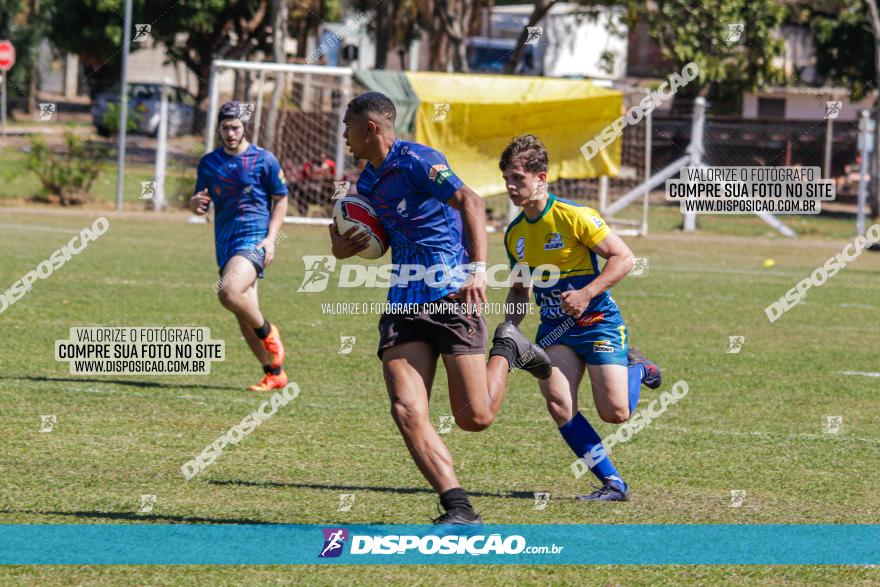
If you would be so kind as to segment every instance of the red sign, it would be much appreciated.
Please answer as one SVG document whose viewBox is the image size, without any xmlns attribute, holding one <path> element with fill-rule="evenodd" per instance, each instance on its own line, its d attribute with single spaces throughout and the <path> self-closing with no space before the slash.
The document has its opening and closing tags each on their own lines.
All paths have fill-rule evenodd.
<svg viewBox="0 0 880 587">
<path fill-rule="evenodd" d="M 0 71 L 8 71 L 15 64 L 15 50 L 11 42 L 4 40 L 0 40 Z"/>
</svg>

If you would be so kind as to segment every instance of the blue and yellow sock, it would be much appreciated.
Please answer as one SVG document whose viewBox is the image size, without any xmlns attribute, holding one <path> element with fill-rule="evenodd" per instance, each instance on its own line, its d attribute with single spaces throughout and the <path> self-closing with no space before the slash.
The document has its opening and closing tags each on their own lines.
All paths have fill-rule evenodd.
<svg viewBox="0 0 880 587">
<path fill-rule="evenodd" d="M 573 418 L 559 429 L 562 436 L 578 457 L 583 457 L 590 454 L 591 450 L 597 445 L 601 446 L 601 439 L 598 434 L 581 413 L 578 411 Z M 599 480 L 603 484 L 610 482 L 623 489 L 625 484 L 607 454 L 597 463 L 591 467 L 591 471 Z"/>
<path fill-rule="evenodd" d="M 640 396 L 640 392 L 642 381 L 646 374 L 646 372 L 642 364 L 636 364 L 628 367 L 628 402 L 630 415 L 632 414 L 637 406 Z"/>
</svg>

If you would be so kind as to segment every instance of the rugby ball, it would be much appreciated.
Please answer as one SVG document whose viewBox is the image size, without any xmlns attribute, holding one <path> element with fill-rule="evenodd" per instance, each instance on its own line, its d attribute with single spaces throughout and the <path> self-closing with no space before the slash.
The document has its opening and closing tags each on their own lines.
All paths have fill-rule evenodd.
<svg viewBox="0 0 880 587">
<path fill-rule="evenodd" d="M 370 234 L 370 240 L 367 248 L 356 254 L 361 257 L 367 259 L 377 259 L 381 257 L 387 252 L 389 244 L 388 236 L 374 209 L 367 199 L 357 195 L 349 194 L 337 200 L 334 206 L 333 217 L 338 234 L 343 235 L 352 227 L 358 227 L 356 234 L 365 231 Z"/>
</svg>

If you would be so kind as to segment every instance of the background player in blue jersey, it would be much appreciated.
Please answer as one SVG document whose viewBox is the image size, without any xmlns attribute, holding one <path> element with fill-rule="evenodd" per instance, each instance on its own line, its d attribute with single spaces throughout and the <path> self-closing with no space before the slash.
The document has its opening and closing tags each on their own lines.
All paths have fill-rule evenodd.
<svg viewBox="0 0 880 587">
<path fill-rule="evenodd" d="M 511 266 L 526 265 L 532 270 L 543 264 L 559 268 L 560 280 L 534 280 L 535 301 L 540 308 L 541 321 L 535 341 L 546 350 L 553 364 L 551 378 L 538 382 L 550 413 L 565 440 L 578 457 L 583 457 L 602 484 L 594 493 L 577 498 L 581 500 L 620 501 L 628 499 L 628 488 L 602 447 L 600 437 L 577 408 L 577 391 L 587 365 L 595 404 L 600 417 L 606 422 L 621 423 L 629 419 L 638 404 L 641 383 L 655 389 L 661 385 L 661 370 L 634 349 L 630 349 L 626 326 L 609 289 L 626 276 L 633 266 L 632 252 L 593 209 L 557 197 L 547 191 L 548 156 L 544 146 L 533 134 L 515 138 L 502 153 L 499 164 L 512 202 L 523 210 L 506 229 L 505 243 Z M 506 299 L 512 308 L 525 308 L 530 296 L 529 286 L 514 282 Z M 515 324 L 520 324 L 523 314 L 507 316 Z M 601 271 L 598 262 L 599 255 L 607 260 Z M 602 455 L 602 459 L 591 459 L 589 455 Z"/>
<path fill-rule="evenodd" d="M 267 321 L 260 310 L 257 293 L 257 281 L 274 257 L 276 237 L 286 215 L 288 191 L 280 165 L 273 154 L 250 144 L 245 137 L 244 115 L 247 111 L 238 102 L 226 102 L 218 113 L 218 132 L 222 146 L 202 157 L 198 165 L 196 192 L 189 202 L 190 210 L 200 215 L 205 214 L 212 202 L 215 209 L 215 254 L 221 277 L 218 292 L 219 302 L 236 316 L 242 333 L 263 368 L 264 376 L 260 383 L 249 388 L 253 391 L 266 391 L 285 387 L 289 379 L 282 368 L 285 352 L 278 328 Z"/>
<path fill-rule="evenodd" d="M 457 178 L 441 153 L 427 146 L 396 139 L 394 128 L 396 110 L 390 99 L 373 91 L 351 100 L 344 118 L 346 141 L 354 157 L 367 161 L 357 183 L 357 192 L 370 200 L 389 236 L 393 263 L 412 267 L 439 268 L 437 272 L 393 284 L 388 293 L 388 303 L 402 309 L 406 303 L 419 305 L 409 313 L 384 313 L 379 322 L 379 352 L 394 419 L 417 466 L 438 493 L 445 512 L 434 523 L 471 524 L 481 523 L 458 481 L 448 449 L 429 420 L 428 405 L 438 357 L 442 356 L 448 379 L 450 402 L 457 425 L 466 431 L 482 431 L 492 423 L 499 409 L 506 389 L 508 371 L 515 365 L 540 378 L 550 376 L 550 367 L 545 353 L 527 340 L 513 325 L 504 323 L 496 329 L 488 365 L 485 358 L 487 338 L 486 324 L 479 312 L 468 312 L 469 306 L 486 302 L 485 285 L 486 234 L 484 201 Z M 366 247 L 366 239 L 352 229 L 339 236 L 331 225 L 333 254 L 342 260 Z M 455 269 L 469 263 L 470 275 L 456 274 Z M 425 308 L 432 301 L 444 309 Z"/>
</svg>

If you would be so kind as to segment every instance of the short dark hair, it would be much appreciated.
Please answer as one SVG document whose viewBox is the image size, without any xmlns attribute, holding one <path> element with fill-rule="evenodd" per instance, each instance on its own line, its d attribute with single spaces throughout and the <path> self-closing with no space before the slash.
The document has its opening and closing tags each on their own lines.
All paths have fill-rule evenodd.
<svg viewBox="0 0 880 587">
<path fill-rule="evenodd" d="M 348 105 L 348 110 L 353 114 L 358 114 L 366 113 L 377 114 L 388 119 L 393 123 L 396 121 L 396 109 L 393 102 L 385 95 L 379 92 L 367 92 L 351 100 Z"/>
<path fill-rule="evenodd" d="M 523 169 L 531 173 L 548 172 L 548 154 L 545 146 L 535 135 L 525 134 L 514 138 L 504 150 L 501 155 L 499 166 L 503 173 L 511 164 L 520 163 Z"/>
</svg>

